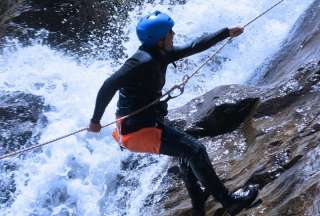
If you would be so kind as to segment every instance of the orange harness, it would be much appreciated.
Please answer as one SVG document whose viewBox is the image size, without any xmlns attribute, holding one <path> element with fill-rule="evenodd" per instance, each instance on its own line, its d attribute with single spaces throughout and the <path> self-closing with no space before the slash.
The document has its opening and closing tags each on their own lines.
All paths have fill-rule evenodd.
<svg viewBox="0 0 320 216">
<path fill-rule="evenodd" d="M 113 131 L 112 135 L 115 140 L 117 141 L 120 146 L 125 148 L 133 152 L 150 153 L 160 154 L 160 149 L 162 130 L 158 128 L 154 127 L 151 127 L 143 128 L 137 131 L 124 135 L 121 134 L 121 121 L 117 121 L 117 128 Z"/>
</svg>

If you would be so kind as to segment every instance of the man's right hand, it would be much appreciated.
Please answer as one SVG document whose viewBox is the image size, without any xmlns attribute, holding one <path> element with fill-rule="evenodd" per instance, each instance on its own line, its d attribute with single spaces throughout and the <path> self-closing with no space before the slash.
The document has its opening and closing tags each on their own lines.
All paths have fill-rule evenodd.
<svg viewBox="0 0 320 216">
<path fill-rule="evenodd" d="M 88 131 L 92 132 L 96 132 L 97 133 L 98 131 L 99 133 L 102 127 L 100 123 L 96 123 L 90 122 L 88 129 Z"/>
</svg>

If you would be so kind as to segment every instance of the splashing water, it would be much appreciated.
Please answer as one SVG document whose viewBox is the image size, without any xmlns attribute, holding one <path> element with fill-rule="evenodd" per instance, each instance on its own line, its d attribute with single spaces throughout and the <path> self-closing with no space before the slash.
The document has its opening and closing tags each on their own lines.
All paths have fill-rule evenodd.
<svg viewBox="0 0 320 216">
<path fill-rule="evenodd" d="M 110 136 L 112 127 L 104 129 L 100 134 L 83 133 L 45 147 L 41 153 L 30 154 L 24 159 L 13 159 L 18 165 L 15 175 L 16 190 L 13 205 L 1 208 L 1 215 L 13 216 L 60 215 L 151 215 L 143 212 L 144 200 L 157 189 L 168 160 L 165 156 L 152 156 L 154 162 L 147 161 L 137 174 L 121 170 L 121 161 L 126 159 L 130 155 L 127 151 L 122 152 Z M 73 57 L 51 49 L 37 40 L 32 46 L 23 47 L 13 39 L 6 45 L 0 56 L 0 90 L 22 91 L 42 96 L 51 109 L 45 113 L 48 120 L 48 126 L 41 129 L 41 142 L 45 141 L 86 126 L 92 114 L 97 92 L 104 80 L 117 69 L 110 61 L 100 61 L 93 59 L 84 63 Z M 169 104 L 170 108 L 179 106 L 218 85 L 245 82 L 263 62 L 278 50 L 281 43 L 288 35 L 290 29 L 301 14 L 314 1 L 310 0 L 292 0 L 286 2 L 247 28 L 245 33 L 230 44 L 188 84 L 184 95 Z M 210 0 L 206 1 L 190 0 L 186 4 L 174 6 L 165 1 L 146 4 L 130 13 L 130 22 L 126 27 L 130 40 L 123 43 L 129 56 L 140 46 L 135 34 L 135 23 L 145 13 L 156 9 L 166 12 L 176 20 L 174 31 L 176 32 L 175 43 L 185 43 L 204 33 L 218 30 L 224 27 L 243 25 L 274 3 L 267 0 L 256 1 L 244 0 Z M 180 81 L 183 74 L 192 72 L 216 47 L 210 50 L 178 62 L 178 68 L 169 67 L 166 88 Z M 116 104 L 115 96 L 102 118 L 102 123 L 113 121 Z M 120 175 L 135 175 L 135 185 L 127 188 L 118 184 Z M 131 194 L 122 206 L 118 204 L 126 194 Z"/>
</svg>

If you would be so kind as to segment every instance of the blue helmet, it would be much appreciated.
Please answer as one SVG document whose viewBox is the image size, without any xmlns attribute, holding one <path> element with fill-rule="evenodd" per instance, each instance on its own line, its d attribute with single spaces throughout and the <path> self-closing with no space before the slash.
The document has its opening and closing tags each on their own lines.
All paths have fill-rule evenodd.
<svg viewBox="0 0 320 216">
<path fill-rule="evenodd" d="M 166 36 L 169 31 L 171 30 L 174 25 L 174 22 L 172 18 L 166 14 L 159 11 L 156 11 L 146 16 L 141 19 L 137 25 L 136 30 L 137 35 L 142 44 L 148 46 L 155 46 L 160 39 Z"/>
</svg>

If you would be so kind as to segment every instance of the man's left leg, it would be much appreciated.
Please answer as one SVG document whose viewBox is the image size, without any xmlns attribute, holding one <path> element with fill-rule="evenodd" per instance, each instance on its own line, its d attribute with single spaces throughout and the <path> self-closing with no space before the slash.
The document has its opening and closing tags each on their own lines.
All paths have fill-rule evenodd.
<svg viewBox="0 0 320 216">
<path fill-rule="evenodd" d="M 180 170 L 182 178 L 187 189 L 189 196 L 190 196 L 193 209 L 192 210 L 192 215 L 197 216 L 204 216 L 205 214 L 205 203 L 210 194 L 206 191 L 202 189 L 197 179 L 192 170 L 188 161 L 180 157 L 179 162 Z"/>
</svg>

